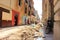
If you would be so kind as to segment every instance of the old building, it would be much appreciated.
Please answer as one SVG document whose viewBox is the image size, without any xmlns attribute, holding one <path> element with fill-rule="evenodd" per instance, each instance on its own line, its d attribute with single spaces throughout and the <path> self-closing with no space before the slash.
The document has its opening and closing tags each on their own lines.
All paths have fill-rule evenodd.
<svg viewBox="0 0 60 40">
<path fill-rule="evenodd" d="M 33 3 L 33 0 L 0 0 L 0 19 L 1 21 L 0 21 L 0 26 L 16 26 L 16 25 L 22 25 L 22 24 L 25 24 L 25 17 L 27 18 L 30 14 L 33 13 L 33 4 L 35 4 Z M 24 17 L 24 16 L 26 16 Z M 9 24 L 7 25 L 7 24 Z"/>
<path fill-rule="evenodd" d="M 54 23 L 54 40 L 60 40 L 60 0 L 54 0 L 54 14 L 55 12 L 54 18 L 55 22 Z"/>
<path fill-rule="evenodd" d="M 19 18 L 20 14 L 20 9 L 19 11 L 20 6 L 19 1 L 15 0 L 8 0 L 10 1 L 6 0 L 2 0 L 1 2 L 0 0 L 0 5 L 1 17 L 1 23 L 0 21 L 2 27 L 3 26 L 10 26 L 19 25 L 20 23 L 20 19 L 19 21 L 20 17 Z"/>
<path fill-rule="evenodd" d="M 54 40 L 60 40 L 60 34 L 59 36 L 60 32 L 59 29 L 60 31 L 60 7 L 59 3 L 60 5 L 60 0 L 43 0 L 43 16 L 42 14 L 43 18 L 42 16 L 43 19 L 42 20 L 46 23 L 47 23 L 46 20 L 51 19 L 52 21 L 50 22 L 54 24 L 51 26 L 53 26 L 52 30 L 53 28 L 54 36 Z M 46 6 L 46 4 L 47 4 L 47 5 Z"/>
<path fill-rule="evenodd" d="M 42 22 L 46 24 L 47 20 L 51 19 L 49 20 L 51 20 L 52 16 L 52 12 L 53 14 L 52 10 L 53 10 L 52 6 L 53 4 L 52 1 L 48 0 L 42 0 L 42 11 L 43 9 L 42 16 Z M 51 5 L 51 4 L 52 4 L 52 5 Z"/>
<path fill-rule="evenodd" d="M 34 3 L 33 0 L 25 0 L 25 15 L 23 17 L 23 24 L 27 24 L 31 23 L 30 20 L 31 13 L 32 14 L 34 14 L 34 9 L 33 11 L 34 7 L 33 8 Z"/>
<path fill-rule="evenodd" d="M 39 14 L 38 14 L 37 10 L 34 9 L 35 20 L 36 22 L 40 22 Z"/>
<path fill-rule="evenodd" d="M 22 22 L 22 17 L 24 13 L 24 0 L 20 1 L 21 0 L 8 0 L 10 1 L 6 0 L 1 0 L 0 3 L 0 8 L 1 14 L 0 12 L 1 16 L 1 19 L 0 17 L 1 21 L 0 20 L 1 25 L 0 26 L 13 26 L 20 25 Z"/>
<path fill-rule="evenodd" d="M 48 18 L 47 7 L 47 0 L 42 0 L 42 11 L 43 9 L 42 14 L 42 20 L 43 24 L 47 25 L 46 24 L 46 22 Z"/>
</svg>

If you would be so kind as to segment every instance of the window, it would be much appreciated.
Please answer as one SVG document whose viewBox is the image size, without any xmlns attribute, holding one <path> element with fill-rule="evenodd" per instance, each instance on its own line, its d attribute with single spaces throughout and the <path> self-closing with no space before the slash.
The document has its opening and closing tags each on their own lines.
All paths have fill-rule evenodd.
<svg viewBox="0 0 60 40">
<path fill-rule="evenodd" d="M 32 13 L 33 16 L 36 16 L 34 15 L 36 14 Z"/>
<path fill-rule="evenodd" d="M 47 4 L 45 4 L 45 11 L 47 11 Z"/>
<path fill-rule="evenodd" d="M 30 10 L 28 14 L 30 17 Z"/>
<path fill-rule="evenodd" d="M 27 13 L 27 7 L 25 7 L 25 13 Z"/>
<path fill-rule="evenodd" d="M 30 9 L 31 9 L 31 5 L 29 4 Z"/>
<path fill-rule="evenodd" d="M 19 6 L 21 6 L 21 0 L 19 0 Z"/>
<path fill-rule="evenodd" d="M 29 1 L 25 0 L 26 3 L 29 3 L 27 2 Z"/>
<path fill-rule="evenodd" d="M 31 2 L 29 0 L 29 6 L 31 10 Z"/>
</svg>

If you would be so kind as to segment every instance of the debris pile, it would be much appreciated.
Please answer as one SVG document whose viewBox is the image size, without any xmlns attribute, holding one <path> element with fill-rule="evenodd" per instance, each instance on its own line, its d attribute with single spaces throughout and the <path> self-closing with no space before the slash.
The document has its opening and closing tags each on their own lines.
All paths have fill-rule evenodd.
<svg viewBox="0 0 60 40">
<path fill-rule="evenodd" d="M 3 39 L 0 40 L 34 40 L 35 36 L 36 35 L 41 36 L 41 33 L 39 32 L 40 26 L 41 25 L 37 24 L 36 27 L 32 28 L 34 27 L 27 26 L 23 28 L 15 33 L 14 33 L 7 37 Z"/>
</svg>

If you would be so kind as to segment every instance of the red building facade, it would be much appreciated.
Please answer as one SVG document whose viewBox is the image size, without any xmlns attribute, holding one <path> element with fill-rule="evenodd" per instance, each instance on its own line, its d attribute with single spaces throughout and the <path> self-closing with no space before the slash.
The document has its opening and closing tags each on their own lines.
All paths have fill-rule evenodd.
<svg viewBox="0 0 60 40">
<path fill-rule="evenodd" d="M 20 17 L 20 13 L 14 10 L 12 10 L 12 25 L 14 26 L 15 24 L 15 26 L 19 25 Z"/>
</svg>

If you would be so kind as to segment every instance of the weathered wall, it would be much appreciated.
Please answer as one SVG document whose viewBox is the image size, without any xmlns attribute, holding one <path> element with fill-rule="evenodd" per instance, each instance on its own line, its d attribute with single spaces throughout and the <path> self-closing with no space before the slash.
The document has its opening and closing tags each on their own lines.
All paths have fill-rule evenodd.
<svg viewBox="0 0 60 40">
<path fill-rule="evenodd" d="M 54 40 L 60 40 L 60 0 L 54 0 L 54 14 L 55 12 L 54 18 L 55 22 L 54 23 Z"/>
<path fill-rule="evenodd" d="M 13 20 L 12 17 L 13 16 L 12 10 L 15 10 L 16 12 L 19 12 L 18 1 L 17 0 L 0 0 L 0 6 L 1 8 L 9 10 L 10 12 L 9 13 L 2 11 L 2 26 L 7 26 L 7 23 L 9 26 L 11 25 L 12 26 L 12 20 Z M 17 23 L 20 24 L 20 23 Z M 4 24 L 4 23 L 6 23 Z M 9 25 L 9 24 L 11 24 Z M 6 25 L 5 25 L 6 24 Z"/>
<path fill-rule="evenodd" d="M 10 10 L 10 0 L 9 1 L 7 0 L 0 0 L 0 7 L 5 8 L 5 9 Z M 2 17 L 3 15 L 2 20 L 11 20 L 12 20 L 12 16 L 11 18 L 12 14 L 10 11 L 10 13 L 2 12 Z M 8 16 L 8 17 L 7 18 L 7 16 Z M 9 19 L 9 18 L 10 18 L 11 19 Z"/>
<path fill-rule="evenodd" d="M 42 3 L 42 11 L 43 9 L 42 14 L 42 20 L 43 24 L 47 25 L 47 21 L 50 17 L 51 19 L 51 7 L 49 1 L 50 0 L 43 0 Z"/>
</svg>

